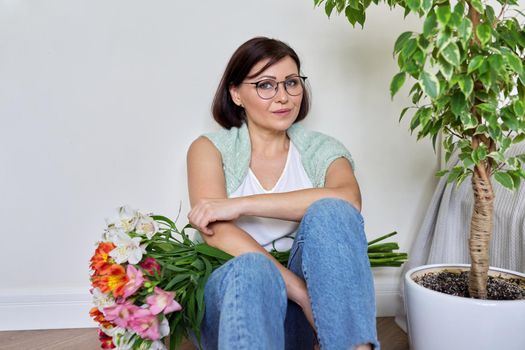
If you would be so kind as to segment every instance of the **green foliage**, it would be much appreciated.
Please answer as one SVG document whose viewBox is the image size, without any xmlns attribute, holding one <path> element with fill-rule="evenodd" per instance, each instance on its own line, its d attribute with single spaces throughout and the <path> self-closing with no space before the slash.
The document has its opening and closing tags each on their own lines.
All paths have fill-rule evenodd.
<svg viewBox="0 0 525 350">
<path fill-rule="evenodd" d="M 411 111 L 410 131 L 417 132 L 417 139 L 430 137 L 435 147 L 438 134 L 443 134 L 443 144 L 447 161 L 454 152 L 458 153 L 461 164 L 449 171 L 439 172 L 440 177 L 447 175 L 447 181 L 461 183 L 477 166 L 487 169 L 501 185 L 509 189 L 517 189 L 525 175 L 522 164 L 525 160 L 525 156 L 507 157 L 506 152 L 513 143 L 525 141 L 525 71 L 523 66 L 525 57 L 525 29 L 523 24 L 525 15 L 516 8 L 517 0 L 498 0 L 500 6 L 496 9 L 480 0 L 460 1 L 453 3 L 448 0 L 385 0 L 390 7 L 402 7 L 405 11 L 405 16 L 411 13 L 423 18 L 422 32 L 404 32 L 395 40 L 394 51 L 400 71 L 391 79 L 390 90 L 392 98 L 400 91 L 403 85 L 413 80 L 409 95 L 413 105 L 402 109 L 400 120 Z M 343 12 L 354 27 L 357 22 L 364 26 L 366 9 L 373 3 L 378 5 L 380 0 L 313 0 L 316 6 L 324 6 L 327 13 Z"/>
</svg>

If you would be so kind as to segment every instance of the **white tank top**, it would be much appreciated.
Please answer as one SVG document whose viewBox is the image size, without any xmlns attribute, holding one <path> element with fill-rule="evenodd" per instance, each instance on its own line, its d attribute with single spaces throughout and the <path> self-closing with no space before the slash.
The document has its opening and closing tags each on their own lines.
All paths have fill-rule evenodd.
<svg viewBox="0 0 525 350">
<path fill-rule="evenodd" d="M 232 198 L 258 194 L 286 192 L 314 187 L 308 177 L 301 162 L 301 155 L 290 140 L 287 160 L 283 172 L 274 187 L 270 190 L 265 190 L 250 168 L 248 173 L 239 187 L 229 196 Z M 243 216 L 236 221 L 237 225 L 249 234 L 268 251 L 274 248 L 281 251 L 290 249 L 293 243 L 293 239 L 299 223 L 291 221 L 253 216 Z"/>
</svg>

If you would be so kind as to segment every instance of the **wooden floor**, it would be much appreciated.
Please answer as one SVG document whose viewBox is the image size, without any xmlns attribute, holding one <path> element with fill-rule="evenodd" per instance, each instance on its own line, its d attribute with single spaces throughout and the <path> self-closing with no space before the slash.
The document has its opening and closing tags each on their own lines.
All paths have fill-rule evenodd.
<svg viewBox="0 0 525 350">
<path fill-rule="evenodd" d="M 87 329 L 49 330 L 27 331 L 10 331 L 0 332 L 0 350 L 95 350 L 100 348 L 96 329 L 89 328 Z M 394 318 L 378 318 L 377 323 L 379 338 L 382 350 L 408 350 L 408 343 L 406 334 L 394 323 Z M 195 350 L 191 343 L 185 343 L 178 350 Z"/>
</svg>

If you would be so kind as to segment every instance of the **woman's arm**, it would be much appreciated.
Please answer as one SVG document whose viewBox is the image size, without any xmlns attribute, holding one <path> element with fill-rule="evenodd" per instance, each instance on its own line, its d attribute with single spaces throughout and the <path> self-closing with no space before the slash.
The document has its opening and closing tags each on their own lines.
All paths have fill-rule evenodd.
<svg viewBox="0 0 525 350">
<path fill-rule="evenodd" d="M 223 220 L 233 220 L 244 215 L 249 215 L 274 218 L 295 221 L 300 221 L 308 207 L 314 202 L 323 198 L 338 198 L 346 200 L 359 210 L 361 209 L 361 197 L 359 187 L 351 166 L 347 159 L 339 158 L 332 162 L 327 171 L 325 184 L 324 188 L 316 188 L 280 193 L 261 194 L 228 199 L 203 195 L 195 205 L 193 211 L 195 224 L 204 231 L 210 223 Z"/>
<path fill-rule="evenodd" d="M 310 322 L 313 326 L 313 319 L 305 282 L 283 266 L 275 259 L 256 241 L 247 233 L 232 222 L 236 215 L 230 215 L 230 219 L 223 218 L 219 221 L 207 224 L 203 227 L 198 223 L 201 215 L 196 209 L 196 203 L 202 202 L 204 198 L 212 198 L 219 200 L 227 201 L 226 196 L 225 181 L 222 166 L 221 155 L 209 140 L 201 137 L 192 143 L 188 152 L 187 164 L 188 168 L 188 183 L 190 202 L 193 208 L 188 215 L 191 224 L 204 233 L 203 238 L 207 244 L 222 250 L 234 256 L 249 252 L 259 252 L 271 259 L 278 268 L 285 282 L 288 298 L 292 300 L 301 306 Z"/>
</svg>

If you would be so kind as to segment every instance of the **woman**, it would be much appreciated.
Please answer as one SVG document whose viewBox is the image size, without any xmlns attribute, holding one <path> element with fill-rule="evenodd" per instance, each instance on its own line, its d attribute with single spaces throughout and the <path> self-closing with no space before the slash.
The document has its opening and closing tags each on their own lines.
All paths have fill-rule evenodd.
<svg viewBox="0 0 525 350">
<path fill-rule="evenodd" d="M 193 142 L 188 152 L 188 185 L 192 208 L 188 216 L 190 223 L 201 232 L 204 240 L 210 245 L 225 251 L 236 257 L 211 274 L 205 289 L 206 311 L 202 326 L 202 344 L 205 349 L 313 349 L 366 349 L 379 348 L 376 335 L 373 281 L 366 252 L 367 245 L 360 213 L 361 201 L 359 188 L 353 173 L 350 154 L 339 142 L 325 135 L 307 130 L 297 123 L 308 115 L 309 97 L 304 84 L 306 77 L 300 76 L 300 61 L 294 50 L 281 41 L 259 37 L 250 40 L 239 47 L 230 59 L 219 86 L 212 107 L 214 118 L 224 129 L 216 133 L 204 135 Z M 274 247 L 284 251 L 292 247 L 287 268 L 278 263 L 268 252 Z"/>
</svg>

